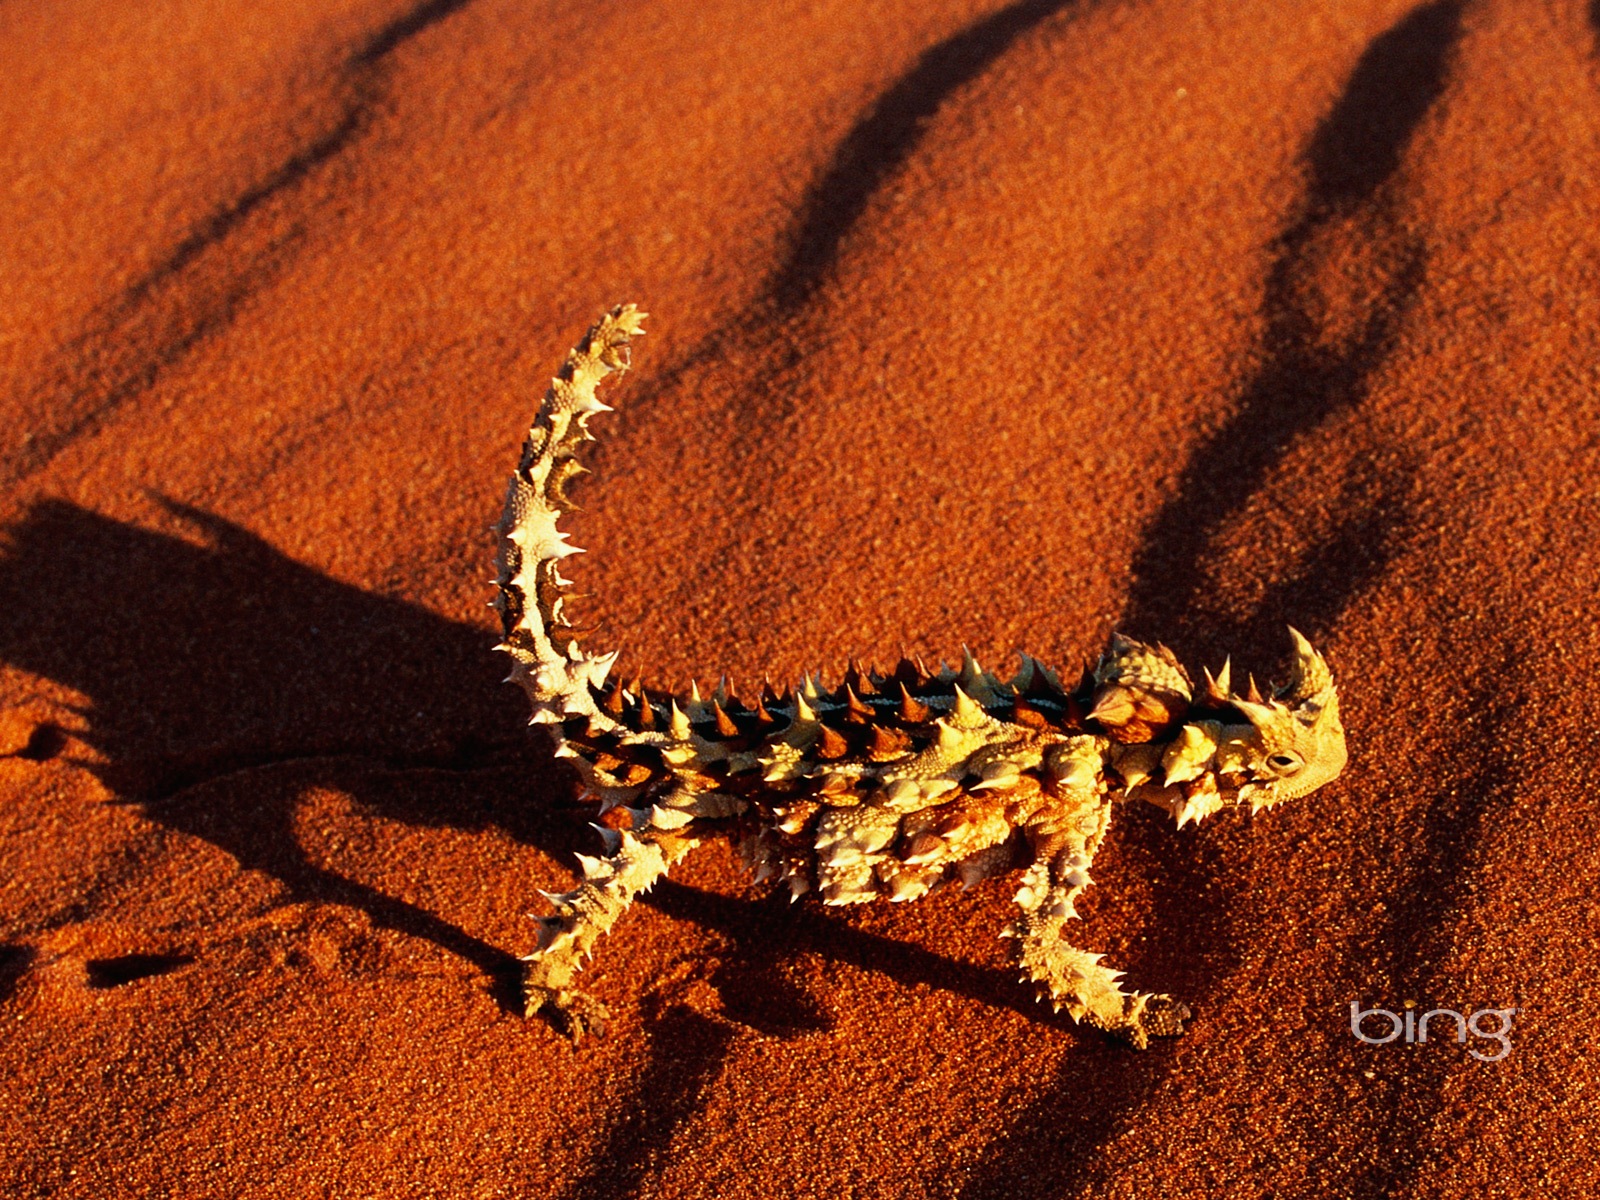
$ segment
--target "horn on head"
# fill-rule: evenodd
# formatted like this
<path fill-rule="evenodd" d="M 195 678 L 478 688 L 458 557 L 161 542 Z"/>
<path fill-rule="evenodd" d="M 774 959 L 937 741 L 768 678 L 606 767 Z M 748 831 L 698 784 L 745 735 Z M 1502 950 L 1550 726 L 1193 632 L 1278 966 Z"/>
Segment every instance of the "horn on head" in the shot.
<path fill-rule="evenodd" d="M 1333 683 L 1333 676 L 1324 659 L 1298 630 L 1289 627 L 1295 654 L 1290 678 L 1287 684 L 1276 694 L 1294 707 L 1330 688 Z"/>

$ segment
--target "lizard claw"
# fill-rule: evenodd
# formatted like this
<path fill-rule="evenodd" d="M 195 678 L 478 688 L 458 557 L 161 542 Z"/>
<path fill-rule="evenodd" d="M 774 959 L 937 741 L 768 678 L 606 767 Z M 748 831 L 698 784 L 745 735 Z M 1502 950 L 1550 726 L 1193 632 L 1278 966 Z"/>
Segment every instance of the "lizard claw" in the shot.
<path fill-rule="evenodd" d="M 525 1002 L 524 1015 L 530 1018 L 540 1014 L 559 1032 L 567 1036 L 576 1049 L 585 1035 L 603 1036 L 610 1014 L 602 1002 L 584 993 L 571 989 L 554 989 L 529 983 L 524 988 Z"/>

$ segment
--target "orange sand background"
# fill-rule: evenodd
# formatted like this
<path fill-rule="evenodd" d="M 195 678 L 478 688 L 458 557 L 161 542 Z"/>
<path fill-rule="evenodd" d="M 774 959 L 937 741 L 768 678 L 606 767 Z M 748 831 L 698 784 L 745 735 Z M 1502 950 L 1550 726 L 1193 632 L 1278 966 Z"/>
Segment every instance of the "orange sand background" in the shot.
<path fill-rule="evenodd" d="M 981 2 L 432 0 L 425 3 L 15 0 L 0 6 L 0 753 L 0 1191 L 13 1196 L 755 1197 L 1584 1196 L 1596 1183 L 1600 835 L 1598 650 L 1600 8 L 1573 0 Z M 656 679 L 754 679 L 913 650 L 1005 663 L 1018 646 L 1071 670 L 1115 628 L 1169 642 L 1191 663 L 1281 670 L 1288 621 L 1310 633 L 1339 672 L 1353 759 L 1339 783 L 1252 821 L 1230 813 L 1176 834 L 1156 810 L 1126 811 L 1096 870 L 1082 940 L 1196 1010 L 1190 1033 L 1139 1056 L 1034 1004 L 1005 964 L 1006 885 L 842 912 L 752 895 L 726 849 L 699 853 L 606 941 L 588 979 L 617 1015 L 612 1036 L 579 1052 L 512 1010 L 536 887 L 560 887 L 593 834 L 489 647 L 489 525 L 532 407 L 563 352 L 601 309 L 630 299 L 655 314 L 594 454 L 574 532 L 588 616 Z M 1510 1056 L 1483 1064 L 1452 1042 L 1364 1047 L 1348 1031 L 1348 1002 L 1519 1008 Z"/>

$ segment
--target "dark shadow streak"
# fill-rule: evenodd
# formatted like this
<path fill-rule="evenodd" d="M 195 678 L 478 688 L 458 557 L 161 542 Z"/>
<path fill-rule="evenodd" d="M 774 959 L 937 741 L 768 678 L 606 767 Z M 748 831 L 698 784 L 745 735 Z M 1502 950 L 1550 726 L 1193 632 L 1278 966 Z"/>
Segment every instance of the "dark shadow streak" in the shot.
<path fill-rule="evenodd" d="M 298 230 L 263 231 L 264 245 L 228 245 L 266 202 L 288 192 L 348 148 L 366 130 L 381 90 L 383 58 L 471 0 L 428 0 L 383 26 L 346 61 L 344 83 L 348 96 L 336 121 L 259 180 L 197 223 L 157 265 L 92 315 L 86 328 L 58 355 L 58 365 L 35 389 L 37 414 L 57 413 L 49 427 L 37 429 L 0 464 L 0 486 L 11 486 L 42 470 L 73 441 L 93 431 L 201 343 L 230 326 L 243 301 L 272 283 L 286 266 L 301 235 Z"/>
<path fill-rule="evenodd" d="M 34 959 L 36 953 L 33 948 L 20 944 L 0 943 L 0 1003 L 8 999 Z"/>
<path fill-rule="evenodd" d="M 1171 1071 L 1176 1047 L 1157 1040 L 1144 1053 L 1132 1053 L 1090 1033 L 1061 1058 L 1054 1082 L 1017 1114 L 991 1143 L 957 1195 L 963 1200 L 1022 1200 L 1027 1197 L 1061 1198 L 1098 1193 L 1105 1182 L 1097 1177 L 1100 1150 L 1128 1129 Z M 1181 936 L 1163 938 L 1155 961 L 1116 964 L 1129 969 L 1130 983 L 1159 988 L 1190 1004 L 1196 1021 L 1207 1020 L 1207 983 L 1217 961 L 1227 959 L 1232 918 L 1225 901 L 1219 901 L 1216 884 L 1237 861 L 1237 850 L 1228 846 L 1230 831 L 1215 826 L 1196 838 L 1175 837 L 1168 823 L 1151 812 L 1121 815 L 1120 845 L 1161 863 L 1160 881 L 1151 899 L 1167 928 L 1182 931 Z"/>
<path fill-rule="evenodd" d="M 351 63 L 359 67 L 369 66 L 379 61 L 404 44 L 470 4 L 472 0 L 425 0 L 379 29 L 363 47 L 352 56 Z"/>
<path fill-rule="evenodd" d="M 587 1169 L 557 1194 L 557 1200 L 616 1200 L 639 1195 L 640 1186 L 648 1176 L 659 1174 L 677 1131 L 698 1112 L 707 1090 L 727 1056 L 734 1029 L 730 1025 L 682 1007 L 670 1007 L 649 1023 L 649 1033 L 638 1057 L 645 1065 L 631 1088 L 629 1098 L 617 1108 L 620 1117 L 599 1142 L 600 1151 Z"/>
<path fill-rule="evenodd" d="M 1277 646 L 1286 614 L 1312 635 L 1328 626 L 1352 596 L 1354 578 L 1337 571 L 1316 578 L 1303 568 L 1278 593 L 1295 597 L 1291 612 L 1266 610 L 1234 628 L 1218 628 L 1217 615 L 1198 602 L 1210 584 L 1202 572 L 1220 534 L 1261 488 L 1274 465 L 1293 443 L 1365 397 L 1372 373 L 1387 359 L 1424 278 L 1424 248 L 1397 229 L 1382 189 L 1395 173 L 1418 125 L 1445 88 L 1449 56 L 1459 34 L 1462 0 L 1436 0 L 1415 9 L 1367 47 L 1337 104 L 1314 134 L 1306 153 L 1311 176 L 1302 211 L 1278 241 L 1266 288 L 1265 364 L 1244 389 L 1229 420 L 1199 447 L 1183 472 L 1176 490 L 1155 516 L 1133 563 L 1135 585 L 1119 626 L 1133 634 L 1161 628 L 1163 636 L 1259 651 Z M 1328 256 L 1328 240 L 1351 236 L 1374 239 L 1381 251 L 1377 292 L 1355 332 L 1332 346 L 1322 344 L 1317 272 Z M 1405 492 L 1404 478 L 1373 480 L 1373 494 L 1359 497 L 1347 520 L 1374 531 L 1385 522 L 1398 527 L 1406 513 L 1374 502 Z"/>
<path fill-rule="evenodd" d="M 647 1018 L 648 1044 L 638 1057 L 646 1064 L 611 1126 L 597 1142 L 603 1148 L 581 1176 L 559 1194 L 561 1200 L 616 1200 L 637 1194 L 641 1180 L 662 1167 L 661 1157 L 682 1127 L 696 1115 L 740 1024 L 772 1038 L 794 1038 L 827 1031 L 834 1024 L 824 1004 L 795 983 L 786 969 L 807 951 L 890 977 L 902 986 L 919 984 L 957 994 L 994 1008 L 1009 1008 L 1030 1020 L 1072 1031 L 1070 1019 L 1053 1015 L 1017 983 L 1014 971 L 952 961 L 917 946 L 855 928 L 815 904 L 791 904 L 783 893 L 755 903 L 662 881 L 652 893 L 653 905 L 669 916 L 728 936 L 727 963 L 711 974 L 727 1020 L 704 1015 L 668 1001 Z M 1106 1058 L 1116 1056 L 1119 1070 L 1130 1054 L 1095 1031 L 1081 1032 L 1089 1075 L 1107 1071 Z"/>
<path fill-rule="evenodd" d="M 91 990 L 107 990 L 122 987 L 135 982 L 168 974 L 194 961 L 194 956 L 187 954 L 129 954 L 115 957 L 89 960 L 85 963 L 88 986 Z"/>
<path fill-rule="evenodd" d="M 1026 35 L 1053 16 L 1077 7 L 1088 7 L 1094 0 L 1018 0 L 924 50 L 914 65 L 887 88 L 841 139 L 823 176 L 805 191 L 787 255 L 745 311 L 711 332 L 674 362 L 654 373 L 653 392 L 668 395 L 708 363 L 726 363 L 730 350 L 738 348 L 738 356 L 761 364 L 740 389 L 741 401 L 724 450 L 737 457 L 745 440 L 769 439 L 794 408 L 795 372 L 804 368 L 804 354 L 782 318 L 804 312 L 837 265 L 843 244 L 877 194 L 894 179 L 920 147 L 933 118 L 954 93 L 975 80 Z"/>
<path fill-rule="evenodd" d="M 1247 505 L 1289 445 L 1364 397 L 1370 376 L 1392 351 L 1404 316 L 1424 280 L 1423 248 L 1397 230 L 1382 189 L 1398 169 L 1421 121 L 1444 90 L 1451 52 L 1459 36 L 1463 0 L 1435 0 L 1414 9 L 1365 49 L 1339 99 L 1307 144 L 1310 183 L 1299 213 L 1278 241 L 1266 288 L 1266 365 L 1245 387 L 1231 418 L 1201 445 L 1183 472 L 1176 493 L 1158 512 L 1134 561 L 1135 583 L 1119 626 L 1136 635 L 1160 629 L 1164 637 L 1261 652 L 1277 644 L 1285 614 L 1314 636 L 1384 570 L 1401 537 L 1412 473 L 1404 459 L 1398 468 L 1358 467 L 1347 480 L 1338 525 L 1320 540 L 1294 573 L 1273 587 L 1249 619 L 1218 622 L 1213 612 L 1198 617 L 1202 568 L 1228 522 Z M 996 1142 L 961 1193 L 965 1200 L 1092 1194 L 1098 1188 L 1096 1151 L 1125 1131 L 1168 1073 L 1168 1061 L 1153 1056 L 1122 1065 L 1110 1077 L 1095 1074 L 1082 1056 L 1068 1056 L 1052 1092 L 1029 1105 Z M 1354 334 L 1331 347 L 1322 345 L 1316 286 L 1328 239 L 1343 236 L 1348 227 L 1387 235 L 1378 291 Z M 1223 897 L 1212 891 L 1212 920 L 1186 939 L 1192 951 L 1213 962 L 1237 957 L 1237 936 Z M 1195 885 L 1221 876 L 1220 864 L 1197 861 Z M 1200 980 L 1187 995 L 1204 1003 L 1208 989 Z M 1092 1093 L 1098 1100 L 1085 1111 L 1078 1100 Z"/>
<path fill-rule="evenodd" d="M 842 140 L 824 177 L 810 189 L 801 207 L 802 215 L 792 251 L 769 287 L 769 294 L 783 310 L 803 305 L 835 265 L 842 243 L 865 210 L 874 194 L 903 167 L 922 141 L 928 123 L 951 93 L 975 79 L 1030 29 L 1069 6 L 1075 0 L 1019 0 L 923 52 L 915 66 L 894 83 Z"/>
<path fill-rule="evenodd" d="M 815 903 L 791 904 L 785 892 L 756 903 L 689 888 L 668 880 L 656 886 L 652 905 L 668 915 L 734 938 L 739 972 L 754 971 L 750 979 L 763 984 L 768 972 L 776 970 L 778 956 L 813 950 L 833 961 L 846 962 L 865 971 L 885 974 L 903 986 L 922 985 L 959 995 L 996 1009 L 1008 1009 L 1034 1021 L 1047 1021 L 1067 1029 L 1074 1028 L 1069 1018 L 1057 1019 L 1018 982 L 1015 970 L 954 961 L 921 947 L 850 926 L 846 918 L 832 915 Z M 770 1002 L 770 990 L 760 986 L 751 991 L 751 1001 Z M 748 1014 L 748 1024 L 761 1029 L 764 1019 L 752 1009 Z M 803 1024 L 812 1029 L 827 1022 L 821 1017 Z M 781 947 L 777 955 L 771 948 L 775 941 Z"/>

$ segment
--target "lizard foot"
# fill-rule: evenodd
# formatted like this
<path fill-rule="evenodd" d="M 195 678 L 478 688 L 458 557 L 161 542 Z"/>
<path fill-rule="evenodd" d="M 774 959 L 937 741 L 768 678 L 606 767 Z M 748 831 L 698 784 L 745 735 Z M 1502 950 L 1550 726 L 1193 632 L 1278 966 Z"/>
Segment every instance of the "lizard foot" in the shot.
<path fill-rule="evenodd" d="M 1133 994 L 1127 996 L 1122 1021 L 1107 1031 L 1126 1040 L 1136 1049 L 1147 1049 L 1149 1037 L 1173 1037 L 1183 1033 L 1183 1024 L 1192 1014 L 1186 1005 L 1170 996 L 1162 994 Z"/>
<path fill-rule="evenodd" d="M 524 1015 L 529 1018 L 540 1014 L 559 1032 L 567 1036 L 576 1048 L 585 1035 L 603 1036 L 609 1015 L 605 1005 L 598 1000 L 574 989 L 556 989 L 528 983 L 524 987 L 525 1006 Z"/>

